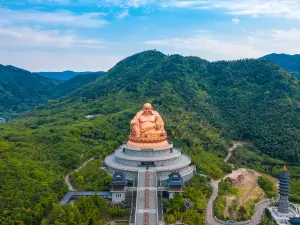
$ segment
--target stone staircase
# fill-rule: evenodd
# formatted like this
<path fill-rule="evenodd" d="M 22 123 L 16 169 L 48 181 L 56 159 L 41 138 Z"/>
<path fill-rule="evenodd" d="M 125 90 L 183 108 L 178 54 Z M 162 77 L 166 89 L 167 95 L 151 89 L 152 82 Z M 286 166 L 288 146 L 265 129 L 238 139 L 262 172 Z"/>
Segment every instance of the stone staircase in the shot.
<path fill-rule="evenodd" d="M 138 178 L 137 195 L 136 204 L 135 221 L 135 225 L 158 225 L 158 211 L 157 206 L 158 208 L 157 193 L 157 181 L 156 172 L 154 171 L 142 169 L 138 171 Z"/>

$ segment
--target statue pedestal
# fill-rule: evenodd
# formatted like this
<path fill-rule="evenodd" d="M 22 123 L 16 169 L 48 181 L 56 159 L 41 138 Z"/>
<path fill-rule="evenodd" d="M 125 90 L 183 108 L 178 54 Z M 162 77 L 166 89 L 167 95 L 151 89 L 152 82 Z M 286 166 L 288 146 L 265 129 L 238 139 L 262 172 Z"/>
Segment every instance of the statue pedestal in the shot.
<path fill-rule="evenodd" d="M 169 143 L 167 146 L 158 148 L 137 148 L 129 146 L 126 144 L 122 145 L 119 149 L 115 150 L 114 154 L 110 155 L 105 158 L 105 163 L 107 167 L 107 171 L 112 174 L 116 172 L 122 172 L 126 179 L 131 180 L 137 179 L 138 171 L 141 170 L 146 170 L 147 167 L 152 170 L 157 172 L 157 178 L 160 180 L 164 180 L 168 179 L 168 175 L 173 171 L 177 171 L 181 174 L 185 181 L 191 178 L 195 170 L 195 166 L 190 166 L 191 162 L 191 158 L 186 155 L 181 153 L 179 149 L 173 147 L 173 145 Z"/>
<path fill-rule="evenodd" d="M 158 148 L 167 147 L 169 144 L 167 140 L 163 140 L 158 142 L 138 142 L 129 140 L 127 143 L 128 146 L 136 148 Z"/>

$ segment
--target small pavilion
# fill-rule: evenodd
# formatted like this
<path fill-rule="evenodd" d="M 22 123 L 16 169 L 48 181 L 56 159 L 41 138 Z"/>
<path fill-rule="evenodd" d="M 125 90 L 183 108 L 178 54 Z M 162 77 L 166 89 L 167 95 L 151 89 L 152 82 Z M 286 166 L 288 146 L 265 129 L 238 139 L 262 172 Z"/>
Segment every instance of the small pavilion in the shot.
<path fill-rule="evenodd" d="M 169 199 L 173 199 L 176 192 L 181 194 L 184 190 L 183 191 L 184 181 L 182 177 L 179 172 L 171 172 L 168 177 L 170 177 L 166 180 L 166 184 L 168 187 Z"/>
<path fill-rule="evenodd" d="M 125 201 L 125 197 L 126 191 L 125 187 L 127 186 L 127 181 L 124 177 L 124 175 L 120 172 L 116 172 L 113 176 L 113 177 L 110 183 L 111 187 L 110 191 L 112 194 L 112 202 L 117 203 Z"/>

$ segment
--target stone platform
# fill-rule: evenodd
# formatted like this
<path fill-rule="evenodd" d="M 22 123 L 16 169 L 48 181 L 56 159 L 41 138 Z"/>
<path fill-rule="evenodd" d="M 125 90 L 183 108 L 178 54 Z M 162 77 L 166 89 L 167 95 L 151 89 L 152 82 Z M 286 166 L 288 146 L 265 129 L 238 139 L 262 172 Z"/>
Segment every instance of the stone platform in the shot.
<path fill-rule="evenodd" d="M 174 171 L 178 171 L 181 175 L 185 181 L 190 179 L 193 175 L 194 169 L 195 171 L 195 166 L 190 166 L 191 162 L 190 157 L 186 155 L 181 153 L 179 149 L 173 147 L 173 144 L 169 144 L 165 147 L 159 148 L 137 148 L 131 147 L 124 143 L 119 149 L 115 150 L 114 154 L 110 155 L 105 158 L 105 163 L 107 167 L 107 171 L 112 174 L 116 172 L 122 172 L 127 180 L 134 180 L 138 179 L 138 171 L 143 170 L 148 167 L 149 168 L 157 173 L 157 180 L 166 180 L 169 174 Z"/>

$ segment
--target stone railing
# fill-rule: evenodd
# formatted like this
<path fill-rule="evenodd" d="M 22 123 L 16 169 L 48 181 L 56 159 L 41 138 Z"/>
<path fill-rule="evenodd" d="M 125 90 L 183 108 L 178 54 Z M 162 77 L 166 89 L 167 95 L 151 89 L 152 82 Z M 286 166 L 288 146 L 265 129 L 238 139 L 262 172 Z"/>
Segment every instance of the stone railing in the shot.
<path fill-rule="evenodd" d="M 257 203 L 256 204 L 253 212 L 254 212 L 250 220 L 244 221 L 236 222 L 237 225 L 246 225 L 250 223 L 252 223 L 250 222 L 254 219 L 255 215 L 255 211 L 256 212 L 258 207 L 262 204 L 266 203 L 270 203 L 267 205 L 269 205 L 273 202 L 275 202 L 271 199 L 266 199 L 264 200 L 263 200 Z M 226 221 L 221 220 L 219 219 L 215 216 L 214 215 L 214 220 L 219 223 L 222 224 L 226 224 Z"/>
<path fill-rule="evenodd" d="M 136 199 L 136 193 L 137 195 L 136 189 L 134 192 L 132 189 L 132 198 L 131 207 L 130 218 L 129 220 L 131 221 L 129 222 L 134 224 L 135 222 L 135 215 L 136 207 L 135 203 Z"/>
<path fill-rule="evenodd" d="M 290 202 L 290 207 L 294 209 L 297 213 L 300 213 L 300 205 L 299 204 L 291 203 Z"/>

